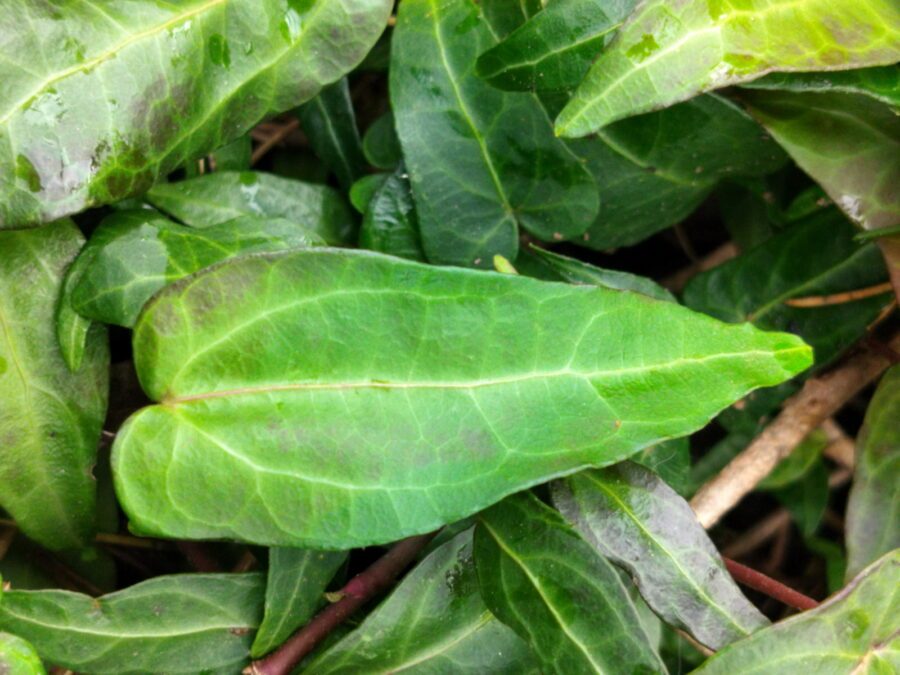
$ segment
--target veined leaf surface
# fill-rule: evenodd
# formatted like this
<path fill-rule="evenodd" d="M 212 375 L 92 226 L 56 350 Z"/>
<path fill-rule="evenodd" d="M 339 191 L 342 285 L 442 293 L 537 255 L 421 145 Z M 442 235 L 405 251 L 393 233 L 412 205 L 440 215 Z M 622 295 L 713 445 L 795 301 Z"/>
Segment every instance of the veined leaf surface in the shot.
<path fill-rule="evenodd" d="M 360 61 L 383 30 L 393 3 L 389 0 L 319 0 L 310 3 L 287 0 L 186 0 L 172 4 L 147 0 L 52 4 L 4 0 L 0 5 L 0 32 L 6 37 L 0 50 L 0 100 L 0 228 L 36 224 L 140 193 L 174 169 L 242 135 L 267 114 L 287 110 L 313 97 L 323 86 L 338 79 Z"/>
<path fill-rule="evenodd" d="M 640 5 L 594 65 L 556 122 L 558 135 L 575 137 L 587 135 L 618 119 L 664 107 L 707 91 L 748 81 L 773 71 L 842 70 L 895 63 L 900 57 L 900 8 L 894 0 L 649 0 Z"/>
<path fill-rule="evenodd" d="M 754 388 L 777 384 L 810 365 L 810 349 L 792 335 L 763 333 L 748 325 L 730 327 L 671 303 L 602 288 L 542 282 L 520 276 L 431 267 L 367 252 L 313 249 L 237 258 L 166 287 L 145 307 L 134 333 L 135 364 L 144 390 L 159 403 L 136 413 L 118 434 L 112 456 L 118 496 L 137 531 L 192 538 L 232 537 L 260 543 L 342 549 L 390 541 L 461 519 L 517 490 L 588 465 L 611 464 L 663 438 L 685 435 Z M 196 491 L 197 474 L 204 475 L 204 492 Z"/>
<path fill-rule="evenodd" d="M 107 403 L 109 357 L 105 330 L 98 326 L 85 334 L 87 348 L 81 370 L 73 375 L 62 359 L 54 327 L 55 310 L 60 296 L 65 271 L 83 244 L 83 237 L 71 221 L 58 221 L 42 228 L 0 232 L 0 504 L 14 518 L 23 532 L 51 550 L 84 546 L 94 529 L 96 484 L 92 474 Z"/>
<path fill-rule="evenodd" d="M 360 247 L 413 260 L 423 260 L 416 211 L 405 166 L 401 164 L 375 191 L 367 206 L 360 231 Z"/>
<path fill-rule="evenodd" d="M 32 646 L 24 640 L 11 634 L 0 632 L 0 673 L 7 675 L 45 675 L 46 671 L 40 659 Z"/>
<path fill-rule="evenodd" d="M 900 64 L 845 71 L 834 71 L 802 73 L 773 73 L 757 80 L 742 85 L 745 89 L 780 90 L 817 93 L 834 92 L 866 95 L 896 108 L 900 108 Z"/>

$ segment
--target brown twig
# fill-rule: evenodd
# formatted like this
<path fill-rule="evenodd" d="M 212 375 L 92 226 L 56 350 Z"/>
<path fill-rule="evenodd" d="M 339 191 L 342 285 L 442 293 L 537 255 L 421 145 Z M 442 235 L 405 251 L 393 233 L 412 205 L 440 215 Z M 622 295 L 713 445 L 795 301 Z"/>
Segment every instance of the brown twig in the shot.
<path fill-rule="evenodd" d="M 97 533 L 94 539 L 95 543 L 112 545 L 133 548 L 156 549 L 165 549 L 169 548 L 169 544 L 164 541 L 156 539 L 137 537 L 131 535 L 114 533 Z M 17 523 L 13 520 L 4 518 L 0 518 L 0 528 L 17 528 Z"/>
<path fill-rule="evenodd" d="M 286 675 L 328 634 L 370 600 L 386 590 L 432 538 L 435 534 L 426 534 L 408 538 L 397 543 L 390 550 L 367 569 L 349 581 L 340 592 L 341 599 L 327 607 L 271 654 L 250 664 L 243 672 L 247 675 Z"/>
<path fill-rule="evenodd" d="M 791 514 L 785 508 L 779 508 L 741 535 L 741 537 L 722 550 L 722 555 L 731 558 L 739 558 L 755 550 L 774 536 L 784 527 L 791 522 Z"/>
<path fill-rule="evenodd" d="M 801 610 L 807 610 L 818 607 L 819 603 L 813 599 L 775 580 L 770 577 L 731 559 L 723 557 L 725 565 L 731 575 L 738 583 L 758 591 L 781 602 L 786 605 Z"/>
<path fill-rule="evenodd" d="M 779 416 L 744 450 L 740 453 L 717 475 L 700 488 L 690 502 L 700 523 L 707 528 L 712 526 L 758 484 L 764 478 L 813 430 L 836 412 L 865 386 L 875 380 L 889 365 L 887 359 L 870 351 L 862 351 L 842 365 L 818 377 L 808 380 L 800 392 L 787 401 Z M 896 334 L 890 343 L 891 348 L 900 348 L 900 334 Z"/>
<path fill-rule="evenodd" d="M 823 455 L 840 466 L 852 470 L 855 464 L 855 444 L 853 439 L 848 436 L 832 417 L 822 422 L 821 429 L 825 432 L 828 442 L 828 444 L 823 451 Z"/>
<path fill-rule="evenodd" d="M 893 288 L 890 282 L 886 282 L 869 287 L 850 291 L 817 296 L 798 297 L 786 300 L 784 304 L 794 307 L 805 308 L 810 308 L 841 304 L 847 303 L 886 293 L 892 292 Z"/>
<path fill-rule="evenodd" d="M 194 541 L 177 541 L 176 546 L 185 557 L 192 568 L 199 572 L 206 573 L 217 573 L 223 571 L 221 566 L 204 544 Z"/>
<path fill-rule="evenodd" d="M 739 252 L 737 246 L 732 242 L 727 242 L 702 258 L 697 263 L 693 263 L 661 281 L 661 285 L 674 292 L 680 292 L 691 278 L 699 273 L 713 268 L 737 256 Z"/>
<path fill-rule="evenodd" d="M 253 166 L 274 147 L 300 126 L 299 118 L 294 117 L 284 124 L 265 139 L 252 153 L 250 163 Z"/>

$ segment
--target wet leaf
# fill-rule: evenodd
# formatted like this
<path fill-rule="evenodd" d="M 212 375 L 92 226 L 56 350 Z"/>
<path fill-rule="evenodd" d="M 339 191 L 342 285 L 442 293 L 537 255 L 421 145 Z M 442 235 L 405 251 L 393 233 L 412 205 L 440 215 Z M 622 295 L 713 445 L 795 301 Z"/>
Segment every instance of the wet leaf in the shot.
<path fill-rule="evenodd" d="M 236 258 L 164 288 L 144 309 L 134 331 L 135 364 L 144 390 L 159 404 L 139 411 L 118 433 L 113 454 L 117 493 L 136 530 L 187 538 L 234 538 L 269 544 L 341 549 L 391 541 L 464 518 L 513 492 L 586 465 L 613 463 L 660 439 L 688 434 L 753 388 L 777 384 L 810 364 L 810 350 L 792 335 L 763 333 L 749 326 L 727 326 L 676 305 L 627 292 L 539 281 L 524 277 L 428 266 L 367 252 L 311 249 Z M 206 478 L 202 495 L 195 488 L 199 472 Z M 646 337 L 638 342 L 621 340 L 636 333 Z"/>
<path fill-rule="evenodd" d="M 46 671 L 33 647 L 27 642 L 11 634 L 0 632 L 0 673 L 7 675 L 45 675 Z"/>
<path fill-rule="evenodd" d="M 701 643 L 713 649 L 718 649 L 767 625 L 768 621 L 743 595 L 726 570 L 717 550 L 695 517 L 688 503 L 652 472 L 634 463 L 625 462 L 602 470 L 586 471 L 552 484 L 553 502 L 566 519 L 605 557 L 624 568 L 634 579 L 645 601 L 666 622 L 689 632 Z"/>
<path fill-rule="evenodd" d="M 827 0 L 707 0 L 649 0 L 641 4 L 618 33 L 615 41 L 604 51 L 557 120 L 556 127 L 559 136 L 579 137 L 596 131 L 615 120 L 667 106 L 714 89 L 749 81 L 773 71 L 841 70 L 895 63 L 900 57 L 900 9 L 893 0 L 859 0 L 855 2 L 834 2 Z"/>
<path fill-rule="evenodd" d="M 480 596 L 472 555 L 472 529 L 467 529 L 438 547 L 411 571 L 387 599 L 365 618 L 362 624 L 314 660 L 304 672 L 316 675 L 372 673 L 449 673 L 462 672 L 536 674 L 536 662 L 527 645 L 489 612 Z"/>
<path fill-rule="evenodd" d="M 545 240 L 577 237 L 588 227 L 598 212 L 597 187 L 582 163 L 553 133 L 552 124 L 534 94 L 500 92 L 474 74 L 476 55 L 498 42 L 473 0 L 405 0 L 400 6 L 393 42 L 390 87 L 396 127 L 415 198 L 424 252 L 431 262 L 490 268 L 496 253 L 514 261 L 518 250 L 519 226 Z"/>
<path fill-rule="evenodd" d="M 900 430 L 897 423 L 900 418 L 900 366 L 893 366 L 884 375 L 868 408 L 863 428 L 857 440 L 857 460 L 846 515 L 846 542 L 848 554 L 848 579 L 852 577 L 882 554 L 900 547 L 900 489 L 897 478 L 900 467 Z"/>
<path fill-rule="evenodd" d="M 187 225 L 195 227 L 207 227 L 229 221 L 241 216 L 264 216 L 270 218 L 281 218 L 296 223 L 320 236 L 331 245 L 346 243 L 354 228 L 354 218 L 351 211 L 337 191 L 327 186 L 309 183 L 259 172 L 218 172 L 181 182 L 156 185 L 147 195 L 147 201 Z"/>
<path fill-rule="evenodd" d="M 404 166 L 400 165 L 376 191 L 367 205 L 360 232 L 360 247 L 412 260 L 424 260 L 418 229 L 418 222 L 408 177 Z"/>
<path fill-rule="evenodd" d="M 816 608 L 777 623 L 727 647 L 718 652 L 695 671 L 699 675 L 762 673 L 769 675 L 794 675 L 800 670 L 813 668 L 816 673 L 894 673 L 900 661 L 900 643 L 896 634 L 900 628 L 900 607 L 897 590 L 900 585 L 900 551 L 893 551 L 866 568 L 844 589 Z"/>
<path fill-rule="evenodd" d="M 260 574 L 188 574 L 157 577 L 114 593 L 97 598 L 61 590 L 4 592 L 0 606 L 0 628 L 11 631 L 31 642 L 45 661 L 77 671 L 95 673 L 150 672 L 183 673 L 211 672 L 234 673 L 247 661 L 254 631 L 261 617 L 264 580 Z"/>
<path fill-rule="evenodd" d="M 82 235 L 70 221 L 59 221 L 41 228 L 0 232 L 0 422 L 0 502 L 25 534 L 53 550 L 83 546 L 94 531 L 96 484 L 92 474 L 107 403 L 109 357 L 105 331 L 98 326 L 86 334 L 87 349 L 79 373 L 71 374 L 61 355 L 54 326 L 54 313 L 61 291 L 64 272 L 83 244 Z"/>
<path fill-rule="evenodd" d="M 664 673 L 665 669 L 649 642 L 638 615 L 616 570 L 554 512 L 530 493 L 521 493 L 508 498 L 482 514 L 475 529 L 474 550 L 482 596 L 493 613 L 530 644 L 546 672 L 563 673 L 603 673 L 626 672 Z"/>
<path fill-rule="evenodd" d="M 265 614 L 252 645 L 251 656 L 257 658 L 277 648 L 296 630 L 308 622 L 325 601 L 324 593 L 329 583 L 348 555 L 344 552 L 332 552 L 293 548 L 272 548 L 269 552 L 269 563 L 265 597 Z"/>
<path fill-rule="evenodd" d="M 11 2 L 4 6 L 1 30 L 7 37 L 0 49 L 4 107 L 0 113 L 0 138 L 4 139 L 0 167 L 0 228 L 36 224 L 143 192 L 162 176 L 244 134 L 266 115 L 290 109 L 313 97 L 325 85 L 335 81 L 360 62 L 383 30 L 393 3 L 388 0 L 329 0 L 301 3 L 284 0 L 188 0 L 176 3 L 122 2 L 52 4 Z"/>

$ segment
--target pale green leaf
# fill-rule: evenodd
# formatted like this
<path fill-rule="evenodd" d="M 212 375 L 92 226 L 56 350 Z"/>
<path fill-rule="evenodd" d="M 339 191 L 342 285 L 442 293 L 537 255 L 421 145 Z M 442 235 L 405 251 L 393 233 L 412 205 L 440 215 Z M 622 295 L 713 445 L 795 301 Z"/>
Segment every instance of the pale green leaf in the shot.
<path fill-rule="evenodd" d="M 27 642 L 11 634 L 0 632 L 0 672 L 4 675 L 45 675 L 46 671 L 33 647 Z"/>

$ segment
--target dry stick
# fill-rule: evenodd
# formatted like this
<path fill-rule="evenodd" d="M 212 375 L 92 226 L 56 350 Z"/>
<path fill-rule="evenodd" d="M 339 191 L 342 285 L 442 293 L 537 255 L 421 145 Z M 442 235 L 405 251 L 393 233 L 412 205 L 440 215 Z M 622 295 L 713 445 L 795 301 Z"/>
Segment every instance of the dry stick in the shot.
<path fill-rule="evenodd" d="M 176 546 L 185 557 L 192 568 L 197 571 L 203 573 L 215 573 L 222 572 L 222 567 L 205 545 L 199 542 L 186 540 L 177 542 Z"/>
<path fill-rule="evenodd" d="M 818 296 L 813 296 L 799 297 L 786 300 L 784 304 L 794 307 L 807 308 L 812 308 L 847 303 L 890 292 L 894 289 L 889 281 L 866 288 L 850 291 Z"/>
<path fill-rule="evenodd" d="M 265 140 L 253 151 L 250 162 L 251 166 L 255 165 L 260 159 L 292 132 L 299 127 L 299 118 L 295 117 L 287 122 Z"/>
<path fill-rule="evenodd" d="M 722 557 L 728 571 L 737 582 L 748 587 L 763 593 L 791 607 L 801 610 L 813 609 L 819 605 L 817 601 L 767 576 L 728 558 Z"/>
<path fill-rule="evenodd" d="M 782 411 L 774 421 L 717 475 L 700 488 L 690 502 L 700 523 L 708 529 L 750 492 L 814 429 L 836 412 L 851 398 L 880 375 L 890 362 L 882 355 L 864 350 L 839 367 L 819 377 L 808 380 L 800 392 L 787 401 Z M 888 344 L 893 349 L 900 349 L 900 332 Z"/>
<path fill-rule="evenodd" d="M 290 672 L 328 634 L 370 600 L 385 591 L 433 537 L 434 533 L 407 538 L 397 543 L 383 556 L 364 571 L 349 581 L 340 592 L 342 599 L 328 606 L 270 655 L 252 663 L 243 672 L 247 675 L 283 675 Z"/>
<path fill-rule="evenodd" d="M 690 265 L 670 276 L 663 279 L 660 283 L 668 289 L 674 292 L 680 292 L 691 278 L 700 272 L 711 269 L 728 260 L 737 256 L 739 251 L 734 242 L 729 242 L 717 248 L 697 262 Z"/>

